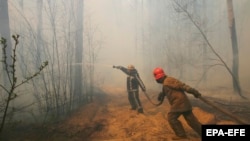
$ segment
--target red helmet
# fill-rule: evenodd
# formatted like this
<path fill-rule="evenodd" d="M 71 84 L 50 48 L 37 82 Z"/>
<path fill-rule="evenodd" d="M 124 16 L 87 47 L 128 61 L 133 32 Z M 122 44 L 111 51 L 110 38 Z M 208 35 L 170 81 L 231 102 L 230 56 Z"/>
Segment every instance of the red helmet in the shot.
<path fill-rule="evenodd" d="M 159 67 L 155 68 L 153 72 L 155 79 L 156 80 L 157 80 L 165 76 L 166 76 L 163 69 Z"/>

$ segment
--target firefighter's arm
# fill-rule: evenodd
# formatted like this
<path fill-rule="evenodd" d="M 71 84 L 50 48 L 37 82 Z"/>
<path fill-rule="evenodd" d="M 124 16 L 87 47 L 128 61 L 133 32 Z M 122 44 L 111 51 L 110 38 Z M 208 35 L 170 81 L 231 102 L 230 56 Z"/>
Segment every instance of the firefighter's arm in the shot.
<path fill-rule="evenodd" d="M 113 65 L 113 68 L 120 69 L 121 69 L 121 66 L 117 66 Z"/>
<path fill-rule="evenodd" d="M 140 84 L 139 85 L 143 92 L 146 92 L 146 88 L 142 81 L 138 83 Z"/>
<path fill-rule="evenodd" d="M 146 92 L 146 88 L 138 73 L 135 75 L 135 77 L 136 79 L 143 92 Z"/>
<path fill-rule="evenodd" d="M 119 69 L 120 70 L 126 74 L 129 75 L 128 69 L 122 66 L 117 66 L 113 65 L 113 68 Z"/>
<path fill-rule="evenodd" d="M 200 92 L 193 88 L 188 85 L 187 85 L 184 83 L 176 79 L 172 78 L 168 78 L 166 82 L 165 82 L 167 86 L 173 89 L 179 90 L 186 91 L 186 92 L 194 95 L 194 97 L 199 98 L 201 96 Z"/>
<path fill-rule="evenodd" d="M 191 87 L 187 85 L 185 85 L 185 91 L 188 93 L 194 94 L 192 95 L 196 98 L 199 98 L 201 95 L 201 93 L 197 90 L 196 89 Z"/>
<path fill-rule="evenodd" d="M 143 87 L 141 86 L 142 91 L 145 92 L 146 92 L 146 90 L 145 86 Z"/>
<path fill-rule="evenodd" d="M 146 92 L 146 88 L 143 82 L 142 81 L 141 79 L 140 82 L 141 80 L 140 84 L 139 84 L 143 92 Z"/>

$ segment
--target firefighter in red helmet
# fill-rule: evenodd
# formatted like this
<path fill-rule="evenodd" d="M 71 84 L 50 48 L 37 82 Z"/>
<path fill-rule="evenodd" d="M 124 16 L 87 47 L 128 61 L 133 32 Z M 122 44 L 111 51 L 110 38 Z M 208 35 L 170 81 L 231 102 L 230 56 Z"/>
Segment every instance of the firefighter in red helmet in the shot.
<path fill-rule="evenodd" d="M 139 75 L 139 74 L 133 65 L 128 65 L 127 68 L 122 66 L 113 66 L 113 68 L 119 69 L 126 74 L 127 74 L 127 85 L 128 99 L 131 106 L 131 110 L 137 110 L 139 114 L 140 113 L 143 113 L 143 109 L 139 96 L 139 87 L 141 88 L 144 93 L 146 90 L 146 88 L 144 84 Z"/>
<path fill-rule="evenodd" d="M 155 79 L 157 83 L 159 83 L 163 85 L 162 91 L 159 95 L 157 100 L 162 101 L 164 98 L 166 96 L 171 106 L 167 118 L 168 116 L 168 121 L 176 136 L 175 136 L 171 139 L 176 140 L 178 140 L 187 138 L 187 136 L 184 129 L 182 123 L 177 119 L 182 115 L 190 127 L 200 136 L 201 136 L 201 124 L 195 116 L 192 111 L 192 107 L 190 102 L 185 92 L 189 93 L 194 95 L 194 97 L 199 98 L 201 95 L 197 90 L 174 78 L 166 75 L 164 71 L 161 67 L 158 67 L 153 70 L 153 74 Z"/>

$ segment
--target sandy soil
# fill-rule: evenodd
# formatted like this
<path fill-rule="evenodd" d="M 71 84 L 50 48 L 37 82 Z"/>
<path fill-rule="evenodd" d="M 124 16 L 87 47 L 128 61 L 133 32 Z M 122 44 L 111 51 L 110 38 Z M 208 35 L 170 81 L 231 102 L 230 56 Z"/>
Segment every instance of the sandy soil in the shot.
<path fill-rule="evenodd" d="M 157 107 L 151 104 L 141 92 L 140 96 L 144 109 L 144 114 L 140 114 L 136 111 L 130 110 L 126 90 L 119 88 L 109 87 L 107 86 L 97 93 L 94 97 L 94 101 L 81 107 L 66 119 L 56 124 L 43 127 L 32 128 L 30 127 L 18 133 L 10 133 L 13 134 L 5 138 L 6 141 L 75 141 L 171 141 L 171 137 L 174 135 L 166 119 L 166 115 L 169 107 L 167 100 L 161 105 Z M 198 118 L 202 124 L 237 124 L 232 120 L 227 118 L 220 113 L 215 111 L 214 109 L 206 105 L 200 101 L 190 96 L 190 99 L 194 106 L 194 113 Z M 201 139 L 185 122 L 182 117 L 180 117 L 189 138 L 189 141 L 200 141 Z M 150 96 L 156 104 L 156 98 L 157 94 L 153 95 L 153 92 L 149 92 Z"/>

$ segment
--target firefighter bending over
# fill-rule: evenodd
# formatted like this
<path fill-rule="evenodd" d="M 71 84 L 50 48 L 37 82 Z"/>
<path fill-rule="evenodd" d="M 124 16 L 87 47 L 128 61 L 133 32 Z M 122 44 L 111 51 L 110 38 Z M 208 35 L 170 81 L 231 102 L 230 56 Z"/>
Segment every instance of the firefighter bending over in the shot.
<path fill-rule="evenodd" d="M 146 90 L 145 86 L 139 75 L 139 74 L 133 65 L 128 65 L 128 67 L 126 68 L 122 66 L 113 66 L 113 68 L 119 69 L 126 74 L 127 74 L 127 85 L 128 99 L 131 106 L 131 110 L 137 110 L 139 114 L 140 113 L 143 113 L 143 109 L 139 96 L 139 87 L 141 88 L 144 93 Z"/>
<path fill-rule="evenodd" d="M 175 136 L 171 139 L 176 140 L 185 139 L 188 137 L 187 136 L 184 129 L 182 123 L 177 119 L 182 115 L 190 127 L 200 136 L 201 136 L 201 124 L 195 116 L 192 111 L 192 107 L 190 102 L 185 92 L 190 93 L 194 95 L 194 97 L 199 98 L 201 95 L 197 90 L 174 78 L 166 75 L 163 69 L 159 67 L 153 70 L 153 74 L 155 79 L 157 83 L 163 84 L 162 91 L 159 95 L 158 98 L 159 101 L 163 101 L 165 96 L 166 96 L 171 106 L 167 118 L 168 116 L 168 121 L 176 136 Z"/>

